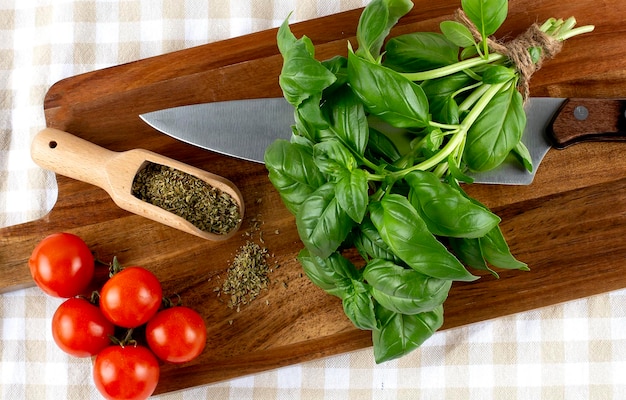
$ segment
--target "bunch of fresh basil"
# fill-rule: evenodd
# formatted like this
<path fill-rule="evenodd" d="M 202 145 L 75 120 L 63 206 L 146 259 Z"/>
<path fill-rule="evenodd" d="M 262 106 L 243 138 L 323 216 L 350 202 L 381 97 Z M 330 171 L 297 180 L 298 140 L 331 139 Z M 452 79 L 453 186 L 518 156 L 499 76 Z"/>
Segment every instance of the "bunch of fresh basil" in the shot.
<path fill-rule="evenodd" d="M 462 0 L 462 8 L 483 38 L 478 42 L 466 26 L 452 20 L 441 23 L 442 33 L 418 32 L 392 38 L 385 42 L 393 25 L 414 6 L 410 0 L 374 0 L 364 9 L 357 29 L 358 50 L 348 46 L 348 57 L 340 56 L 321 62 L 315 59 L 313 42 L 305 36 L 297 40 L 285 22 L 278 31 L 277 42 L 285 62 L 279 80 L 285 97 L 294 107 L 295 122 L 291 141 L 277 140 L 266 150 L 265 159 L 270 179 L 288 209 L 295 215 L 298 232 L 305 247 L 297 256 L 308 277 L 323 290 L 342 299 L 344 312 L 358 328 L 372 331 L 376 363 L 399 357 L 418 347 L 443 325 L 443 306 L 453 281 L 477 280 L 464 266 L 495 273 L 491 266 L 507 269 L 529 269 L 512 255 L 499 227 L 500 218 L 479 202 L 467 196 L 458 182 L 471 182 L 465 170 L 483 171 L 497 167 L 511 152 L 530 170 L 531 160 L 521 140 L 526 121 L 522 97 L 516 87 L 520 76 L 507 57 L 489 50 L 486 39 L 496 31 L 507 17 L 507 0 Z M 561 40 L 582 32 L 573 29 L 572 19 L 565 21 L 550 20 L 541 29 Z M 347 248 L 356 248 L 363 259 L 362 263 L 344 255 Z"/>

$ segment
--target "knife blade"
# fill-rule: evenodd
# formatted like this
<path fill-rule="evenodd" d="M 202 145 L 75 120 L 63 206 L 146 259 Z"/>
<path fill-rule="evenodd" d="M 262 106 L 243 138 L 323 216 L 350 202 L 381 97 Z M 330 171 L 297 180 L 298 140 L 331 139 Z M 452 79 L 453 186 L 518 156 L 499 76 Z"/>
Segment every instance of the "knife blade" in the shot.
<path fill-rule="evenodd" d="M 264 154 L 267 147 L 277 139 L 289 139 L 292 135 L 290 126 L 294 124 L 294 107 L 283 98 L 268 98 L 264 99 L 248 99 L 198 104 L 164 109 L 140 115 L 141 119 L 157 130 L 183 142 L 222 154 L 254 162 L 264 163 Z"/>
<path fill-rule="evenodd" d="M 294 124 L 294 108 L 282 98 L 249 99 L 189 105 L 154 111 L 140 115 L 141 119 L 157 130 L 181 141 L 222 154 L 250 161 L 262 163 L 266 148 L 276 139 L 289 139 L 292 134 L 290 126 Z M 528 149 L 533 163 L 533 171 L 529 172 L 512 156 L 496 169 L 490 171 L 471 174 L 475 183 L 492 184 L 527 185 L 533 182 L 538 167 L 550 148 L 562 149 L 579 142 L 588 141 L 626 141 L 626 100 L 616 99 L 574 99 L 538 97 L 529 99 L 525 107 L 527 122 L 522 141 Z"/>

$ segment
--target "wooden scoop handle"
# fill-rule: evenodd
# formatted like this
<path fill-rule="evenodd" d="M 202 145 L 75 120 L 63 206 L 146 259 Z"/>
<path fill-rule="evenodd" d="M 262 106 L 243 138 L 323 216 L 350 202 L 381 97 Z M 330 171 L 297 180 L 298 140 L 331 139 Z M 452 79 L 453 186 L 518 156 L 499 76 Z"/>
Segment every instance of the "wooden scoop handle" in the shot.
<path fill-rule="evenodd" d="M 551 125 L 551 134 L 554 147 L 561 149 L 573 144 L 585 141 L 626 141 L 626 100 L 618 99 L 582 99 L 572 98 L 566 100 L 557 113 Z"/>
<path fill-rule="evenodd" d="M 34 161 L 43 168 L 50 170 L 62 175 L 98 186 L 110 193 L 110 186 L 104 166 L 116 153 L 106 149 L 66 132 L 51 128 L 46 128 L 39 132 L 35 137 L 31 145 L 31 156 Z"/>

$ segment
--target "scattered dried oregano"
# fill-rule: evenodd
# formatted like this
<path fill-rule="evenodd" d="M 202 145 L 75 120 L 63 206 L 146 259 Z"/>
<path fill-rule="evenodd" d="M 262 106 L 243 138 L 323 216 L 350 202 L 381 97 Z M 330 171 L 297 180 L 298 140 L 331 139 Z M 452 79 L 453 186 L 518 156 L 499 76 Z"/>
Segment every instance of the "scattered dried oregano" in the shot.
<path fill-rule="evenodd" d="M 269 257 L 267 249 L 251 241 L 247 241 L 238 251 L 233 260 L 221 289 L 221 294 L 230 295 L 228 306 L 240 310 L 240 306 L 250 303 L 260 294 L 261 290 L 267 288 L 269 281 L 268 274 L 270 270 L 266 259 Z"/>

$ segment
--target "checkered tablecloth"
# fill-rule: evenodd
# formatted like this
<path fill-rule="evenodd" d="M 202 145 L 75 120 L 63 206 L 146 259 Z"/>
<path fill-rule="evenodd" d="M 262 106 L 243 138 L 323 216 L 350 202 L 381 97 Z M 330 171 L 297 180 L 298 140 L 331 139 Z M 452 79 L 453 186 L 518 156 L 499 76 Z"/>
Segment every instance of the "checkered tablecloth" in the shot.
<path fill-rule="evenodd" d="M 626 290 L 598 296 L 460 328 L 439 332 L 420 349 L 401 359 L 376 366 L 370 349 L 287 367 L 268 372 L 158 397 L 164 399 L 533 399 L 626 399 Z M 292 22 L 309 19 L 366 5 L 367 0 L 157 0 L 0 0 L 0 227 L 24 222 L 43 216 L 57 200 L 54 176 L 39 169 L 29 158 L 30 141 L 36 132 L 45 126 L 42 103 L 47 88 L 60 79 L 93 70 L 277 26 L 293 10 Z M 100 399 L 92 384 L 90 360 L 67 357 L 54 344 L 49 329 L 50 319 L 60 300 L 45 296 L 35 288 L 0 295 L 0 399 Z"/>

